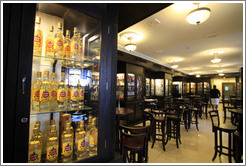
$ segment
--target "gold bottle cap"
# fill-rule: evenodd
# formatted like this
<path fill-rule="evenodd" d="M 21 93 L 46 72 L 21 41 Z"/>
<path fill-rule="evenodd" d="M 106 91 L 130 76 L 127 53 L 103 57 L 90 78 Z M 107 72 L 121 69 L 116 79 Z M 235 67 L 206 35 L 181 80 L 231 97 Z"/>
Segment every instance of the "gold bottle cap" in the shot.
<path fill-rule="evenodd" d="M 44 73 L 44 77 L 50 76 L 49 75 L 49 71 L 45 71 Z"/>
<path fill-rule="evenodd" d="M 50 125 L 55 125 L 55 120 L 51 120 L 50 123 Z"/>
<path fill-rule="evenodd" d="M 42 76 L 42 72 L 38 71 L 37 73 L 37 77 L 41 77 Z"/>
<path fill-rule="evenodd" d="M 68 30 L 66 30 L 66 36 L 70 36 L 70 31 Z"/>
<path fill-rule="evenodd" d="M 96 118 L 93 118 L 92 121 L 92 122 L 95 126 L 96 122 Z"/>
<path fill-rule="evenodd" d="M 52 32 L 53 32 L 54 28 L 54 26 L 50 25 L 49 27 L 49 31 Z"/>
<path fill-rule="evenodd" d="M 40 124 L 35 124 L 35 126 L 34 127 L 40 130 Z"/>
<path fill-rule="evenodd" d="M 58 24 L 58 29 L 62 29 L 62 23 L 60 21 Z"/>
<path fill-rule="evenodd" d="M 55 131 L 56 129 L 56 125 L 51 125 L 51 131 Z"/>
<path fill-rule="evenodd" d="M 74 27 L 74 32 L 77 32 L 77 27 Z"/>
<path fill-rule="evenodd" d="M 78 33 L 78 36 L 80 39 L 82 35 L 80 34 L 82 33 Z"/>
<path fill-rule="evenodd" d="M 39 130 L 39 129 L 35 127 L 34 129 L 33 127 L 33 134 L 38 134 Z"/>
<path fill-rule="evenodd" d="M 35 23 L 40 24 L 41 22 L 41 18 L 38 16 L 36 16 Z"/>
<path fill-rule="evenodd" d="M 52 77 L 55 78 L 57 78 L 57 73 L 52 73 Z"/>

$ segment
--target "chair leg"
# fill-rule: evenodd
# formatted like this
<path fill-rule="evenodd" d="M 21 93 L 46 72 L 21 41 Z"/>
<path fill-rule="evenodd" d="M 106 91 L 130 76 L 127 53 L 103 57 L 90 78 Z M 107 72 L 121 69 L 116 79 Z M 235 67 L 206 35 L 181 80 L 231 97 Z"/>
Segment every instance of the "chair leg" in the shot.
<path fill-rule="evenodd" d="M 127 159 L 126 161 L 127 157 L 127 150 L 126 152 L 125 148 L 122 149 L 123 153 L 123 163 L 126 163 Z"/>
<path fill-rule="evenodd" d="M 195 115 L 196 121 L 196 125 L 197 131 L 199 131 L 198 124 L 198 112 L 196 112 Z"/>
<path fill-rule="evenodd" d="M 153 138 L 152 136 L 153 139 L 153 142 L 151 148 L 153 148 L 156 140 L 156 124 L 154 120 L 152 127 L 153 131 L 152 129 Z"/>
<path fill-rule="evenodd" d="M 233 162 L 232 161 L 231 147 L 231 134 L 229 131 L 228 135 L 229 139 L 228 137 L 228 148 L 229 156 L 228 154 L 229 159 L 229 163 Z"/>
<path fill-rule="evenodd" d="M 224 124 L 226 121 L 226 108 L 224 108 Z"/>
<path fill-rule="evenodd" d="M 219 147 L 220 149 L 219 154 L 219 158 L 222 154 L 222 145 L 223 147 L 222 140 L 222 131 L 219 131 Z"/>
<path fill-rule="evenodd" d="M 214 134 L 215 134 L 215 153 L 212 160 L 213 162 L 217 156 L 217 141 L 218 143 L 217 138 L 217 129 Z"/>
<path fill-rule="evenodd" d="M 165 122 L 162 122 L 161 126 L 162 130 L 162 142 L 163 150 L 166 151 L 165 148 Z"/>

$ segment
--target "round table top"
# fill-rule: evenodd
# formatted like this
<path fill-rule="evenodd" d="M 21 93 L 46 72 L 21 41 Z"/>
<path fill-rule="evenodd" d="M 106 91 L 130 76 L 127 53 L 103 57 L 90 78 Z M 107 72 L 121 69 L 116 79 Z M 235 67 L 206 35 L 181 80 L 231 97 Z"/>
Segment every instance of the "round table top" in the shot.
<path fill-rule="evenodd" d="M 120 107 L 120 109 L 119 111 L 117 106 L 116 108 L 116 116 L 122 116 L 134 113 L 133 109 L 129 108 Z"/>
<path fill-rule="evenodd" d="M 156 99 L 146 99 L 143 101 L 148 102 L 156 102 Z"/>
<path fill-rule="evenodd" d="M 243 112 L 243 109 L 242 108 L 232 109 L 234 108 L 230 109 L 229 110 L 229 111 L 234 113 L 241 114 L 242 116 Z"/>
<path fill-rule="evenodd" d="M 176 100 L 183 100 L 181 101 L 189 100 L 189 98 L 173 98 Z"/>

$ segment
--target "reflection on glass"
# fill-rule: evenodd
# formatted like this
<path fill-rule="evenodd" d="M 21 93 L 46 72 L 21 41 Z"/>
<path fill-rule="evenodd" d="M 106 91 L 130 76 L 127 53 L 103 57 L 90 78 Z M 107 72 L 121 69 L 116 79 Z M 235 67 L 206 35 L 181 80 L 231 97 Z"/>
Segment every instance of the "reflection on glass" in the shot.
<path fill-rule="evenodd" d="M 168 79 L 165 79 L 165 96 L 168 96 Z"/>
<path fill-rule="evenodd" d="M 142 77 L 141 76 L 137 76 L 137 99 L 141 99 L 142 97 L 142 87 L 143 89 L 142 85 L 143 87 L 142 82 Z"/>
<path fill-rule="evenodd" d="M 164 79 L 155 79 L 155 95 L 158 96 L 163 96 L 164 94 Z"/>
<path fill-rule="evenodd" d="M 128 86 L 127 93 L 128 100 L 133 100 L 135 97 L 135 75 L 130 73 L 128 75 L 127 82 Z"/>
<path fill-rule="evenodd" d="M 116 95 L 117 99 L 119 99 L 123 100 L 124 98 L 124 94 L 125 80 L 125 74 L 123 73 L 118 73 L 117 76 L 117 80 Z"/>
<path fill-rule="evenodd" d="M 190 84 L 191 88 L 190 86 L 190 92 L 193 94 L 195 94 L 196 90 L 196 83 L 192 82 Z"/>
<path fill-rule="evenodd" d="M 151 96 L 154 96 L 155 94 L 155 90 L 154 92 L 155 88 L 155 80 L 153 79 L 151 79 Z"/>
<path fill-rule="evenodd" d="M 146 96 L 150 96 L 150 79 L 148 78 L 146 78 Z"/>

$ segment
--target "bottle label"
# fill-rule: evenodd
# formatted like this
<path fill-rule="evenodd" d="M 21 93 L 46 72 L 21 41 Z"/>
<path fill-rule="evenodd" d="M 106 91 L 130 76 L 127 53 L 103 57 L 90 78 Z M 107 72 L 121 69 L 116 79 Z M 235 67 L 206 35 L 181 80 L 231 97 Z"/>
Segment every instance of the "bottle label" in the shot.
<path fill-rule="evenodd" d="M 68 59 L 70 56 L 71 47 L 70 49 L 70 43 L 65 43 L 64 48 L 65 46 L 65 55 Z"/>
<path fill-rule="evenodd" d="M 57 96 L 57 100 L 61 102 L 67 101 L 66 100 L 66 91 L 63 89 L 58 89 Z"/>
<path fill-rule="evenodd" d="M 71 55 L 76 59 L 78 55 L 78 42 L 77 41 L 73 41 L 71 44 Z"/>
<path fill-rule="evenodd" d="M 40 47 L 41 49 L 42 45 L 42 38 L 40 33 L 36 32 L 35 31 L 34 38 L 34 47 Z"/>
<path fill-rule="evenodd" d="M 77 89 L 72 89 L 71 92 L 71 100 L 73 101 L 77 101 L 79 97 L 79 93 Z"/>
<path fill-rule="evenodd" d="M 34 163 L 39 162 L 41 161 L 41 149 L 36 149 L 34 150 L 29 152 L 29 162 L 33 163 L 36 162 Z"/>
<path fill-rule="evenodd" d="M 57 99 L 57 92 L 58 91 L 55 90 L 51 91 L 51 94 L 50 101 L 56 101 Z"/>
<path fill-rule="evenodd" d="M 48 91 L 45 89 L 40 89 L 40 101 L 43 102 L 48 102 L 50 100 L 50 96 L 49 91 Z"/>
<path fill-rule="evenodd" d="M 80 139 L 78 140 L 78 144 L 76 145 L 78 145 L 77 149 L 79 150 L 77 151 L 84 151 L 86 147 L 85 137 L 83 135 L 82 139 Z"/>
<path fill-rule="evenodd" d="M 55 43 L 54 48 L 56 51 L 63 51 L 63 41 L 59 38 L 55 38 L 55 42 L 53 43 Z"/>
<path fill-rule="evenodd" d="M 46 41 L 46 52 L 53 53 L 54 51 L 54 41 L 49 39 Z"/>
<path fill-rule="evenodd" d="M 70 100 L 71 94 L 71 90 L 69 89 L 67 89 L 67 100 Z"/>
<path fill-rule="evenodd" d="M 64 144 L 63 142 L 62 151 L 64 156 L 68 156 L 72 154 L 73 150 L 73 146 L 72 142 L 65 142 Z"/>
<path fill-rule="evenodd" d="M 49 146 L 47 149 L 47 160 L 52 161 L 56 160 L 58 156 L 58 145 L 56 144 L 57 145 Z"/>
<path fill-rule="evenodd" d="M 95 145 L 93 136 L 89 136 L 89 147 L 93 148 L 94 146 Z"/>
<path fill-rule="evenodd" d="M 83 87 L 80 93 L 80 99 L 83 100 L 84 100 L 84 90 Z"/>
<path fill-rule="evenodd" d="M 35 101 L 39 101 L 40 99 L 40 92 L 39 88 L 34 88 L 32 91 L 32 100 Z"/>

